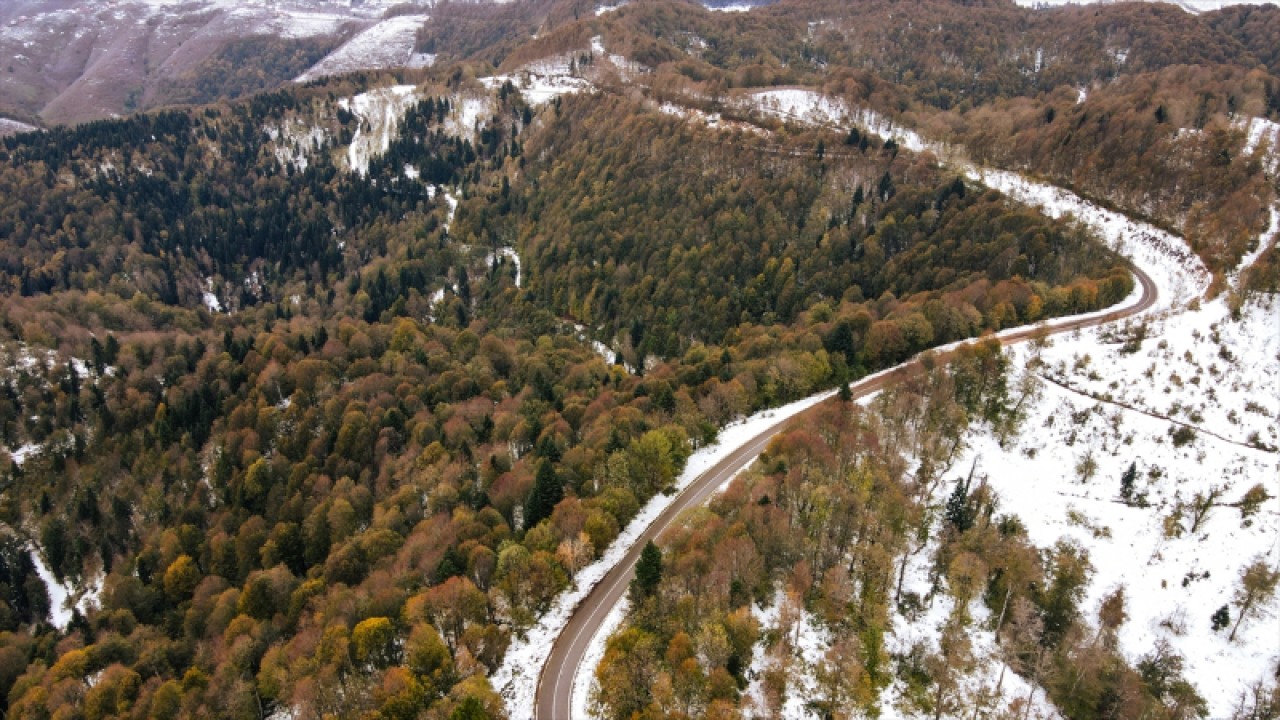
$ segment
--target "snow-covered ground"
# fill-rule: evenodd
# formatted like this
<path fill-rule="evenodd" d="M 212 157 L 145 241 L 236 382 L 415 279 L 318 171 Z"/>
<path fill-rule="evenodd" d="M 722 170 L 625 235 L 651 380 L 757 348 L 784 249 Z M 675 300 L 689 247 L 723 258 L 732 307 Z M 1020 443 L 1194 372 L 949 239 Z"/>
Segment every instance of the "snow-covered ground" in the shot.
<path fill-rule="evenodd" d="M 622 2 L 618 2 L 614 4 L 598 6 L 594 11 L 596 16 L 601 16 L 611 12 L 615 12 L 628 4 L 625 0 Z"/>
<path fill-rule="evenodd" d="M 576 70 L 576 58 L 586 49 L 540 59 L 524 65 L 512 72 L 493 76 L 482 80 L 486 87 L 496 89 L 508 81 L 517 89 L 528 104 L 538 106 L 546 103 L 562 95 L 588 91 L 595 86 Z"/>
<path fill-rule="evenodd" d="M 449 115 L 445 119 L 444 128 L 446 132 L 461 138 L 474 141 L 487 120 L 492 117 L 495 107 L 495 100 L 490 94 L 472 93 L 464 93 L 450 98 L 451 106 Z"/>
<path fill-rule="evenodd" d="M 1010 708 L 1014 702 L 1030 703 L 1029 717 L 1039 720 L 1055 720 L 1061 716 L 1039 687 L 1033 689 L 1031 684 L 1008 667 L 1001 656 L 991 624 L 990 613 L 979 597 L 975 598 L 967 609 L 971 620 L 964 633 L 969 642 L 970 664 L 958 688 L 958 693 L 966 706 L 989 710 Z M 886 650 L 892 656 L 906 656 L 916 647 L 930 654 L 938 652 L 943 631 L 955 607 L 954 597 L 940 593 L 927 601 L 919 617 L 906 618 L 896 606 L 892 611 L 892 626 L 886 637 Z M 927 599 L 932 584 L 929 578 L 933 546 L 913 557 L 904 578 L 903 591 Z M 903 720 L 919 717 L 919 713 L 910 709 L 904 697 L 905 684 L 896 678 L 879 698 L 882 720 Z M 795 715 L 788 718 L 807 718 L 811 715 Z"/>
<path fill-rule="evenodd" d="M 287 118 L 280 125 L 268 124 L 263 128 L 271 142 L 271 150 L 283 169 L 290 166 L 299 171 L 305 171 L 309 164 L 310 156 L 322 148 L 327 138 L 325 131 L 318 127 L 308 124 L 297 118 Z"/>
<path fill-rule="evenodd" d="M 1255 247 L 1243 256 L 1241 262 L 1232 274 L 1233 285 L 1238 283 L 1240 273 L 1245 269 L 1252 266 L 1265 249 L 1280 240 L 1280 205 L 1275 205 L 1270 210 L 1270 218 L 1268 227 L 1259 238 Z"/>
<path fill-rule="evenodd" d="M 810 89 L 798 88 L 784 88 L 753 92 L 738 99 L 739 107 L 746 110 L 753 110 L 777 117 L 785 121 L 828 127 L 846 128 L 856 126 L 886 139 L 892 139 L 904 148 L 916 152 L 930 150 L 941 156 L 945 149 L 940 144 L 928 142 L 911 129 L 898 125 L 876 112 L 865 108 L 852 108 L 842 100 L 828 96 Z"/>
<path fill-rule="evenodd" d="M 83 615 L 98 604 L 98 599 L 102 590 L 102 577 L 91 580 L 78 594 L 74 586 L 67 582 L 58 582 L 45 563 L 38 550 L 32 549 L 30 554 L 38 576 L 45 584 L 50 603 L 50 622 L 60 630 L 65 630 L 72 619 L 73 609 L 78 609 Z"/>
<path fill-rule="evenodd" d="M 491 267 L 501 259 L 513 264 L 515 272 L 514 283 L 517 288 L 522 287 L 522 268 L 518 254 L 513 248 L 507 247 L 502 247 L 486 255 L 485 261 L 487 266 Z"/>
<path fill-rule="evenodd" d="M 1265 118 L 1251 117 L 1245 122 L 1240 123 L 1246 133 L 1246 141 L 1243 150 L 1244 154 L 1251 154 L 1265 144 L 1267 152 L 1263 159 L 1265 166 L 1270 173 L 1274 174 L 1280 170 L 1280 124 Z"/>
<path fill-rule="evenodd" d="M 1173 0 L 1172 4 L 1176 5 L 1189 12 L 1195 14 L 1216 10 L 1233 5 L 1266 4 L 1272 0 Z M 1015 0 L 1016 4 L 1026 7 L 1050 7 L 1071 4 L 1089 4 L 1093 2 L 1105 2 L 1110 0 Z M 1153 2 L 1162 0 L 1147 0 Z"/>
<path fill-rule="evenodd" d="M 340 107 L 353 113 L 357 118 L 359 123 L 347 152 L 348 169 L 363 175 L 367 173 L 370 159 L 387 151 L 404 115 L 420 98 L 414 86 L 402 85 L 377 89 L 339 100 Z"/>
<path fill-rule="evenodd" d="M 26 443 L 9 451 L 10 457 L 13 463 L 19 466 L 23 465 L 28 458 L 42 449 L 40 445 L 33 443 Z"/>
<path fill-rule="evenodd" d="M 551 608 L 525 636 L 514 638 L 501 665 L 492 677 L 493 686 L 501 693 L 511 717 L 529 717 L 533 709 L 538 677 L 550 653 L 555 639 L 567 623 L 573 611 L 624 555 L 628 549 L 687 485 L 703 472 L 734 451 L 737 447 L 773 422 L 797 414 L 830 396 L 834 392 L 825 392 L 782 407 L 761 412 L 723 429 L 716 443 L 699 449 L 689 458 L 684 471 L 675 483 L 675 492 L 670 495 L 657 494 L 645 505 L 599 559 L 579 573 L 572 588 L 558 597 Z M 592 642 L 594 648 L 601 647 L 623 619 L 622 613 L 611 613 L 609 618 L 618 622 L 603 624 Z M 575 699 L 580 687 L 589 687 L 595 666 L 584 663 L 575 678 Z"/>
<path fill-rule="evenodd" d="M 363 70 L 388 69 L 406 67 L 426 67 L 434 63 L 434 55 L 415 53 L 416 33 L 430 17 L 426 15 L 402 15 L 383 20 L 359 33 L 296 78 L 296 82 L 302 83 L 328 76 Z"/>
<path fill-rule="evenodd" d="M 39 129 L 34 126 L 14 120 L 0 117 L 0 136 L 33 131 Z"/>
<path fill-rule="evenodd" d="M 633 78 L 649 71 L 644 66 L 622 55 L 609 53 L 601 36 L 592 37 L 587 47 L 530 62 L 510 72 L 485 78 L 481 81 L 492 90 L 509 81 L 530 105 L 539 106 L 565 94 L 593 91 L 596 86 L 592 79 L 599 79 L 602 73 L 613 71 L 623 78 Z M 585 55 L 590 55 L 591 63 L 579 65 L 577 60 Z M 597 9 L 597 14 L 618 8 Z"/>
<path fill-rule="evenodd" d="M 817 673 L 831 644 L 830 633 L 814 615 L 805 611 L 797 598 L 788 598 L 786 593 L 778 590 L 770 606 L 762 609 L 754 605 L 750 609 L 760 625 L 762 635 L 768 636 L 771 630 L 780 637 L 773 647 L 765 647 L 764 641 L 754 654 L 747 674 L 751 681 L 746 692 L 753 708 L 748 718 L 771 718 L 773 714 L 766 699 L 762 680 L 768 670 L 781 667 L 787 670 L 787 690 L 780 709 L 782 719 L 818 717 L 805 709 L 808 703 L 819 699 Z"/>
<path fill-rule="evenodd" d="M 1088 613 L 1118 584 L 1129 582 L 1130 619 L 1120 634 L 1121 649 L 1134 662 L 1163 638 L 1187 658 L 1187 677 L 1194 679 L 1216 717 L 1226 713 L 1242 688 L 1274 669 L 1280 627 L 1272 618 L 1247 641 L 1232 645 L 1210 630 L 1208 615 L 1229 600 L 1242 567 L 1259 555 L 1280 563 L 1280 508 L 1274 497 L 1247 528 L 1234 508 L 1216 507 L 1196 532 L 1166 539 L 1165 520 L 1196 497 L 1220 488 L 1220 504 L 1235 502 L 1256 482 L 1274 490 L 1280 467 L 1276 454 L 1235 443 L 1279 445 L 1280 383 L 1280 307 L 1272 297 L 1246 304 L 1241 322 L 1233 322 L 1224 299 L 1200 302 L 1211 278 L 1180 238 L 1095 205 L 1069 192 L 1007 172 L 966 167 L 967 175 L 1056 217 L 1072 215 L 1141 267 L 1160 287 L 1159 303 L 1145 314 L 1145 340 L 1127 346 L 1114 327 L 1084 330 L 1041 351 L 1049 373 L 1084 395 L 1050 383 L 1034 409 L 1017 446 L 1004 450 L 993 437 L 976 434 L 962 466 L 977 459 L 1009 510 L 1021 516 L 1037 545 L 1049 546 L 1065 535 L 1086 545 L 1097 567 L 1086 605 Z M 759 107 L 792 119 L 827 125 L 851 121 L 884 135 L 883 127 L 815 93 L 783 89 L 758 99 Z M 1140 509 L 1117 503 L 1119 477 L 1131 462 L 1138 462 L 1151 508 Z M 908 130 L 890 127 L 887 132 L 909 149 L 939 149 Z M 1175 449 L 1171 433 L 1181 426 L 1163 417 L 1205 429 L 1189 444 Z M 1275 137 L 1274 126 L 1252 121 L 1247 128 L 1250 149 Z M 1081 484 L 1074 470 L 1089 466 L 1094 480 Z M 1274 208 L 1270 227 L 1259 246 L 1280 227 Z M 1023 348 L 1014 353 L 1024 369 L 1031 349 Z M 1093 398 L 1105 398 L 1131 406 L 1134 410 Z"/>
<path fill-rule="evenodd" d="M 1272 297 L 1246 304 L 1240 321 L 1233 321 L 1223 299 L 1148 324 L 1144 340 L 1128 346 L 1111 328 L 1092 329 L 1055 341 L 1038 353 L 1044 365 L 1032 370 L 1046 379 L 1018 437 L 1005 448 L 986 432 L 974 432 L 959 467 L 974 462 L 1001 499 L 1000 511 L 1021 517 L 1034 543 L 1045 548 L 1066 537 L 1087 549 L 1095 569 L 1082 610 L 1093 620 L 1102 597 L 1122 584 L 1127 589 L 1129 619 L 1119 632 L 1120 650 L 1134 662 L 1164 639 L 1186 659 L 1186 674 L 1209 703 L 1211 717 L 1224 717 L 1247 685 L 1271 674 L 1280 658 L 1280 623 L 1273 602 L 1265 618 L 1246 626 L 1235 644 L 1210 627 L 1210 614 L 1230 601 L 1243 567 L 1261 556 L 1273 567 L 1280 562 L 1280 501 L 1274 497 L 1280 465 L 1276 452 L 1247 447 L 1250 438 L 1275 447 L 1280 404 L 1280 304 Z M 1274 495 L 1251 519 L 1230 505 L 1259 483 Z M 1120 502 L 1120 478 L 1132 462 L 1136 465 L 1141 504 Z M 1205 520 L 1192 532 L 1195 502 L 1217 494 Z M 1025 372 L 1035 349 L 1027 347 L 1015 352 L 1015 372 Z M 1173 435 L 1182 428 L 1195 429 L 1189 437 Z"/>

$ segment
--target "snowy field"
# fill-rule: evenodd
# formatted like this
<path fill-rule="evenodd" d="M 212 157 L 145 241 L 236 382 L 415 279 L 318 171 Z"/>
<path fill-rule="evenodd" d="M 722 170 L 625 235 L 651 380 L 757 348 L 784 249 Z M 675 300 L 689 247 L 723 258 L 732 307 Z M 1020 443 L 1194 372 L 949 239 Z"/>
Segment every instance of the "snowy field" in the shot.
<path fill-rule="evenodd" d="M 301 83 L 329 76 L 363 70 L 428 67 L 435 61 L 432 55 L 415 53 L 416 33 L 430 17 L 425 15 L 402 15 L 383 20 L 356 35 L 294 80 Z"/>
<path fill-rule="evenodd" d="M 1243 567 L 1259 557 L 1274 567 L 1280 560 L 1280 501 L 1273 496 L 1250 518 L 1235 506 L 1252 486 L 1261 484 L 1275 494 L 1280 461 L 1275 451 L 1249 447 L 1250 436 L 1274 448 L 1280 407 L 1280 305 L 1274 297 L 1246 304 L 1241 321 L 1232 321 L 1223 299 L 1149 323 L 1142 341 L 1112 328 L 1094 328 L 1070 337 L 1054 338 L 1046 349 L 1024 347 L 1014 352 L 1016 373 L 1032 372 L 1041 389 L 1015 442 L 1004 448 L 987 432 L 973 432 L 958 468 L 974 463 L 1001 500 L 999 512 L 1019 515 L 1037 546 L 1048 547 L 1065 538 L 1087 549 L 1094 570 L 1081 611 L 1092 621 L 1103 596 L 1124 585 L 1130 617 L 1119 633 L 1120 649 L 1134 663 L 1163 639 L 1186 659 L 1186 675 L 1209 703 L 1210 717 L 1224 717 L 1245 687 L 1271 673 L 1280 657 L 1280 630 L 1274 602 L 1265 618 L 1245 625 L 1235 643 L 1211 629 L 1210 614 L 1230 601 Z M 1119 480 L 1131 463 L 1137 466 L 1136 501 L 1122 502 Z M 1196 523 L 1198 501 L 1210 503 L 1205 517 Z"/>

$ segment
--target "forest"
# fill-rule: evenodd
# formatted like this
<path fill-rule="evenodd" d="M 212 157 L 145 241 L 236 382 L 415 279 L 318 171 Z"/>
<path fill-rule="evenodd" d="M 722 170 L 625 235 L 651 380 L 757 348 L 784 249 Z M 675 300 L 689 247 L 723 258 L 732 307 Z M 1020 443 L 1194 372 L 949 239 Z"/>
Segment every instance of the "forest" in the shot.
<path fill-rule="evenodd" d="M 1247 127 L 1252 118 L 1280 119 L 1280 79 L 1270 64 L 1279 15 L 1271 6 L 1229 8 L 1199 15 L 1158 3 L 1117 3 L 1035 10 L 1006 3 L 926 0 L 912 4 L 909 14 L 896 2 L 839 3 L 794 0 L 743 13 L 714 13 L 684 2 L 637 2 L 588 21 L 555 23 L 556 32 L 543 34 L 506 55 L 499 68 L 509 70 L 535 59 L 581 46 L 592 35 L 646 69 L 644 82 L 654 95 L 727 113 L 733 94 L 759 87 L 813 86 L 899 121 L 983 164 L 1033 174 L 1187 237 L 1212 271 L 1221 277 L 1235 267 L 1268 221 L 1266 209 L 1276 194 L 1266 146 L 1247 146 Z"/>
<path fill-rule="evenodd" d="M 610 639 L 597 671 L 596 703 L 606 718 L 742 717 L 746 707 L 775 718 L 796 679 L 796 649 L 802 615 L 810 613 L 828 634 L 812 676 L 816 683 L 809 709 L 820 717 L 853 718 L 880 712 L 882 691 L 895 679 L 904 685 L 905 713 L 922 718 L 983 711 L 1002 717 L 1023 717 L 1031 696 L 997 706 L 961 680 L 977 663 L 969 635 L 978 623 L 970 606 L 980 600 L 998 640 L 1002 662 L 1044 688 L 1065 718 L 1187 718 L 1204 716 L 1205 704 L 1181 673 L 1181 656 L 1156 648 L 1131 667 L 1116 650 L 1116 631 L 1126 619 L 1123 587 L 1107 597 L 1097 618 L 1085 618 L 1080 605 L 1091 567 L 1087 551 L 1066 541 L 1045 549 L 1030 544 L 1020 518 L 999 512 L 999 497 L 953 459 L 967 426 L 980 423 L 1008 436 L 1019 433 L 1020 407 L 1033 388 L 1011 374 L 997 343 L 967 346 L 956 360 L 898 385 L 866 407 L 849 402 L 824 406 L 822 417 L 776 436 L 753 469 L 653 545 L 647 571 L 637 570 L 627 621 Z M 891 653 L 884 642 L 896 622 L 916 622 L 936 604 L 947 608 L 938 644 L 920 642 Z M 925 561 L 930 590 L 923 595 L 903 589 L 908 566 Z M 766 622 L 757 608 L 773 606 L 777 612 Z"/>
<path fill-rule="evenodd" d="M 484 129 L 471 135 L 451 125 L 457 79 L 422 86 L 388 151 L 357 174 L 342 151 L 364 122 L 338 102 L 353 80 L 6 139 L 1 157 L 5 368 L 0 403 L 0 512 L 9 529 L 0 548 L 0 691 L 7 717 L 260 717 L 282 707 L 306 715 L 467 718 L 505 716 L 488 679 L 514 633 L 522 633 L 652 495 L 671 485 L 688 455 L 734 418 L 879 369 L 938 343 L 1053 315 L 1103 307 L 1127 295 L 1133 282 L 1121 262 L 1075 226 L 1047 219 L 945 171 L 933 160 L 833 133 L 782 132 L 775 139 L 727 137 L 610 94 L 585 95 L 532 109 L 508 86 L 494 89 Z M 94 603 L 57 629 L 36 565 L 75 588 L 100 587 Z M 524 262 L 522 287 L 497 248 L 515 246 Z M 580 329 L 615 348 L 604 358 L 583 341 Z M 321 128 L 323 140 L 301 143 L 289 128 Z"/>

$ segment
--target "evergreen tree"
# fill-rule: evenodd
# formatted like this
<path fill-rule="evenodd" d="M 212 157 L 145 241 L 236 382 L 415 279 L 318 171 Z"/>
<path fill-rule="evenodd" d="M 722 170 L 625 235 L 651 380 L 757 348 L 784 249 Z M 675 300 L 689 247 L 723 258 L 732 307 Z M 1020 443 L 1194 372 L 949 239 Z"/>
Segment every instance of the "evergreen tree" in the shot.
<path fill-rule="evenodd" d="M 878 183 L 878 196 L 882 201 L 886 201 L 893 196 L 896 190 L 890 173 L 886 171 Z"/>
<path fill-rule="evenodd" d="M 555 507 L 563 498 L 563 487 L 550 461 L 544 460 L 539 466 L 535 479 L 535 484 L 529 500 L 526 515 L 526 527 L 531 528 L 535 526 L 543 519 L 550 516 Z"/>
<path fill-rule="evenodd" d="M 662 562 L 662 551 L 650 540 L 643 549 L 636 566 L 635 577 L 632 582 L 631 587 L 633 598 L 641 599 L 651 597 L 656 591 L 661 580 L 663 571 Z"/>
<path fill-rule="evenodd" d="M 485 708 L 482 702 L 478 699 L 472 696 L 468 696 L 462 702 L 450 715 L 450 720 L 488 720 L 492 717 Z"/>
<path fill-rule="evenodd" d="M 1211 615 L 1211 628 L 1216 632 L 1226 628 L 1230 623 L 1230 618 L 1229 605 L 1224 604 Z"/>
<path fill-rule="evenodd" d="M 972 527 L 976 514 L 969 497 L 969 490 L 972 473 L 969 478 L 957 481 L 956 485 L 946 504 L 944 516 L 948 522 L 959 532 L 963 533 Z"/>
<path fill-rule="evenodd" d="M 1130 465 L 1122 475 L 1120 489 L 1120 495 L 1122 499 L 1126 504 L 1130 504 L 1133 499 L 1137 474 L 1136 463 L 1132 461 Z"/>

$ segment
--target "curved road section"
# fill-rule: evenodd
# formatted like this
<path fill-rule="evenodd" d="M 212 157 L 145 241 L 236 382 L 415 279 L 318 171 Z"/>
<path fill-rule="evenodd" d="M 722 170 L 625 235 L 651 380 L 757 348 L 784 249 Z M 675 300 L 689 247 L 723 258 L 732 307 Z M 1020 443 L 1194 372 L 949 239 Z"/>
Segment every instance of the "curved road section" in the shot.
<path fill-rule="evenodd" d="M 590 645 L 605 619 L 627 591 L 641 550 L 648 541 L 655 540 L 687 509 L 701 505 L 721 486 L 753 462 L 772 438 L 794 423 L 800 423 L 817 412 L 820 404 L 797 415 L 777 422 L 751 438 L 718 463 L 693 480 L 636 540 L 629 550 L 582 601 L 554 643 L 551 653 L 539 676 L 534 712 L 534 720 L 571 720 L 574 679 Z M 1055 335 L 1119 320 L 1149 310 L 1155 303 L 1159 294 L 1155 283 L 1142 269 L 1130 266 L 1140 286 L 1141 295 L 1137 302 L 1112 311 L 1059 321 L 1050 327 L 1030 326 L 1002 334 L 998 338 L 1002 345 L 1013 345 L 1033 338 Z M 918 357 L 888 371 L 871 376 L 851 386 L 854 399 L 861 398 L 924 371 Z M 939 364 L 949 361 L 954 352 L 944 352 L 933 356 Z"/>

